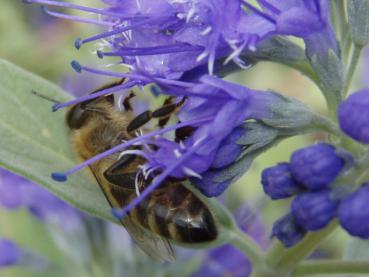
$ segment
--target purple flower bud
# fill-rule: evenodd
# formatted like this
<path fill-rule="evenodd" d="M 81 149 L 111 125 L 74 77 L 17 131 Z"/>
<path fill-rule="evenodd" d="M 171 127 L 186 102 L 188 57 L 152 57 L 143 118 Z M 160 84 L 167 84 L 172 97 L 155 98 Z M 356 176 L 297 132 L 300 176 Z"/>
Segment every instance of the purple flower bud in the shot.
<path fill-rule="evenodd" d="M 339 221 L 342 227 L 351 235 L 365 239 L 369 239 L 369 208 L 368 204 L 369 194 L 369 183 L 365 183 L 361 188 L 344 199 L 343 199 L 338 209 L 338 215 Z"/>
<path fill-rule="evenodd" d="M 270 196 L 272 200 L 278 199 L 287 198 L 298 193 L 301 189 L 301 188 L 294 179 L 291 174 L 290 167 L 288 163 L 279 163 L 278 165 L 268 168 L 264 169 L 262 173 L 262 182 L 263 188 L 265 193 Z"/>
<path fill-rule="evenodd" d="M 304 230 L 300 225 L 299 226 L 295 219 L 291 213 L 290 213 L 286 215 L 277 220 L 273 225 L 272 233 L 272 237 L 276 237 L 287 247 L 291 247 L 298 243 L 305 236 L 306 232 L 305 228 Z"/>
<path fill-rule="evenodd" d="M 191 180 L 196 186 L 205 196 L 210 197 L 215 197 L 221 195 L 228 187 L 231 183 L 230 179 L 218 182 L 217 179 L 219 172 L 220 171 L 212 169 L 214 170 L 209 170 L 202 174 L 202 178 L 200 179 L 196 178 L 192 178 Z"/>
<path fill-rule="evenodd" d="M 307 188 L 313 190 L 318 190 L 326 187 L 335 180 L 345 165 L 344 159 L 337 155 L 336 150 L 333 146 L 326 143 L 318 143 L 296 151 L 292 155 L 290 163 L 290 168 L 293 176 L 296 180 Z"/>
<path fill-rule="evenodd" d="M 21 261 L 21 254 L 22 254 L 20 249 L 13 241 L 6 239 L 0 239 L 0 268 L 5 267 L 11 266 L 15 265 Z"/>
<path fill-rule="evenodd" d="M 296 197 L 292 203 L 291 207 L 292 213 L 299 225 L 304 227 L 304 229 L 313 231 L 321 229 L 327 225 L 334 217 L 336 214 L 338 205 L 338 201 L 331 198 L 329 190 L 322 190 L 324 191 L 310 192 L 304 193 Z"/>
<path fill-rule="evenodd" d="M 369 89 L 365 89 L 355 93 L 350 96 L 343 102 L 341 104 L 338 109 L 338 113 L 339 123 L 341 128 L 345 134 L 358 141 L 367 144 L 369 143 Z"/>
<path fill-rule="evenodd" d="M 214 160 L 211 166 L 214 168 L 220 168 L 228 165 L 235 161 L 240 155 L 242 151 L 243 147 L 243 145 L 237 143 L 238 139 L 245 134 L 245 129 L 242 127 L 238 127 L 233 130 L 231 134 L 222 141 L 215 155 Z"/>

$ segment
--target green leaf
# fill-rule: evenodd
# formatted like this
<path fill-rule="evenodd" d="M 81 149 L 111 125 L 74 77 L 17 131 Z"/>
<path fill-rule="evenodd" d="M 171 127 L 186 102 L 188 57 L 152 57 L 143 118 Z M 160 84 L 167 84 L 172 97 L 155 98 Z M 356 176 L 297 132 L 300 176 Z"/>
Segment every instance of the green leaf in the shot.
<path fill-rule="evenodd" d="M 67 183 L 59 183 L 52 180 L 50 176 L 51 172 L 67 170 L 78 163 L 75 158 L 70 146 L 64 118 L 65 111 L 52 112 L 50 102 L 33 94 L 33 90 L 40 94 L 61 101 L 65 101 L 71 98 L 63 91 L 51 83 L 8 62 L 0 60 L 0 137 L 0 166 L 34 181 L 76 207 L 90 214 L 114 221 L 110 213 L 110 208 L 94 179 L 85 172 L 79 172 L 70 177 Z"/>

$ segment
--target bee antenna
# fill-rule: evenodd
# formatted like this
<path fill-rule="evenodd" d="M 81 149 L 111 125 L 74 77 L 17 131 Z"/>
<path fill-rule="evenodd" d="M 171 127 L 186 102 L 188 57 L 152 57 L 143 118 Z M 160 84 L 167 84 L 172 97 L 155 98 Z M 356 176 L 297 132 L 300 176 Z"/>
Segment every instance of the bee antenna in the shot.
<path fill-rule="evenodd" d="M 33 90 L 32 89 L 31 93 L 39 97 L 54 103 L 57 104 L 61 104 L 61 102 L 52 98 L 41 94 Z"/>

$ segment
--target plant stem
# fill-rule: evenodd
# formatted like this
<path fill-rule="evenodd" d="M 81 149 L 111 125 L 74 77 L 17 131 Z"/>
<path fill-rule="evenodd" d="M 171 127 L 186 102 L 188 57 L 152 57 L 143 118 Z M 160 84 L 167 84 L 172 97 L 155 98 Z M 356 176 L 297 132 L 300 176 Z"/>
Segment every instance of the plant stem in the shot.
<path fill-rule="evenodd" d="M 342 59 L 344 63 L 346 63 L 350 52 L 351 44 L 351 40 L 349 28 L 347 21 L 346 9 L 345 5 L 344 0 L 338 0 L 336 5 L 338 13 L 338 15 L 340 19 L 340 36 L 341 44 L 340 42 L 343 57 Z"/>
<path fill-rule="evenodd" d="M 326 261 L 310 261 L 300 264 L 292 274 L 292 276 L 309 276 L 317 274 L 326 274 L 330 275 L 337 274 L 369 274 L 369 261 L 353 261 L 331 260 Z"/>
<path fill-rule="evenodd" d="M 266 261 L 269 266 L 275 269 L 276 272 L 280 272 L 282 274 L 291 272 L 296 266 L 302 260 L 313 251 L 315 250 L 320 243 L 334 232 L 338 226 L 338 222 L 335 221 L 330 224 L 324 229 L 318 232 L 313 232 L 308 234 L 300 243 L 293 247 L 288 249 L 282 247 L 280 243 L 274 245 L 269 251 L 266 257 Z"/>
<path fill-rule="evenodd" d="M 353 51 L 351 58 L 351 59 L 346 75 L 345 82 L 342 93 L 342 96 L 346 96 L 349 90 L 355 71 L 356 68 L 358 64 L 362 48 L 362 46 L 355 45 Z"/>
<path fill-rule="evenodd" d="M 259 245 L 243 232 L 239 229 L 235 229 L 237 230 L 233 230 L 234 237 L 232 241 L 231 240 L 231 244 L 237 248 L 246 255 L 252 264 L 253 268 L 264 267 L 265 263 L 264 253 L 263 252 L 259 246 Z"/>

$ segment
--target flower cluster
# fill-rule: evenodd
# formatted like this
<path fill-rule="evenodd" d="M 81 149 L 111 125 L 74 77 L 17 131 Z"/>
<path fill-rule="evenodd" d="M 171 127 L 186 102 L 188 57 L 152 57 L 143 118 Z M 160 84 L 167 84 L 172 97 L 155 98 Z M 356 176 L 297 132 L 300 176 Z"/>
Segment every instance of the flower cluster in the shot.
<path fill-rule="evenodd" d="M 347 158 L 331 145 L 324 143 L 318 143 L 299 150 L 292 154 L 290 163 L 281 163 L 273 167 L 265 169 L 262 174 L 262 183 L 265 193 L 273 199 L 279 199 L 291 197 L 296 195 L 291 205 L 291 213 L 278 220 L 274 225 L 272 233 L 287 246 L 292 246 L 301 240 L 306 232 L 319 230 L 326 226 L 336 215 L 340 197 L 330 186 L 342 172 L 348 162 Z"/>
<path fill-rule="evenodd" d="M 353 158 L 343 151 L 339 151 L 331 145 L 324 143 L 319 143 L 297 151 L 291 156 L 290 163 L 281 163 L 273 167 L 264 170 L 262 174 L 262 182 L 265 193 L 273 199 L 281 199 L 297 195 L 291 205 L 291 212 L 277 221 L 273 228 L 273 235 L 277 237 L 287 246 L 292 246 L 301 240 L 307 231 L 314 231 L 323 229 L 336 215 L 342 227 L 350 234 L 362 238 L 369 238 L 369 225 L 364 223 L 369 220 L 369 211 L 366 207 L 365 200 L 369 195 L 368 184 L 364 182 L 359 189 L 355 191 L 355 186 L 350 187 L 339 185 L 331 186 L 340 174 L 353 165 Z M 338 121 L 343 132 L 357 141 L 365 144 L 369 143 L 368 115 L 369 105 L 369 90 L 361 90 L 353 94 L 340 104 L 338 111 Z"/>
<path fill-rule="evenodd" d="M 369 221 L 369 212 L 364 208 L 369 186 L 366 182 L 356 191 L 356 184 L 349 188 L 343 182 L 352 182 L 345 177 L 367 163 L 368 158 L 354 150 L 368 151 L 361 144 L 369 144 L 369 90 L 363 90 L 353 94 L 342 102 L 351 81 L 352 68 L 344 69 L 342 63 L 347 57 L 341 58 L 341 50 L 348 52 L 350 40 L 343 36 L 344 26 L 334 29 L 330 18 L 342 21 L 341 14 L 330 14 L 337 7 L 334 1 L 318 0 L 258 0 L 255 5 L 246 0 L 159 0 L 154 2 L 146 0 L 105 0 L 106 8 L 100 9 L 51 0 L 25 0 L 26 3 L 36 3 L 44 5 L 44 12 L 54 16 L 100 26 L 103 31 L 90 37 L 77 39 L 74 44 L 79 50 L 87 43 L 99 41 L 99 46 L 96 52 L 98 58 L 117 57 L 117 64 L 126 67 L 128 71 L 112 71 L 83 65 L 74 60 L 71 64 L 75 71 L 128 79 L 115 86 L 54 106 L 54 110 L 114 93 L 118 108 L 122 108 L 122 101 L 132 87 L 154 84 L 161 95 L 170 96 L 178 122 L 147 133 L 137 132 L 137 136 L 102 153 L 65 172 L 52 174 L 53 179 L 64 182 L 70 174 L 114 153 L 120 152 L 119 157 L 132 154 L 142 157 L 144 161 L 138 173 L 153 181 L 129 205 L 113 213 L 120 219 L 154 190 L 168 177 L 189 180 L 206 196 L 211 197 L 220 195 L 247 170 L 255 157 L 284 138 L 312 131 L 322 131 L 338 137 L 334 144 L 318 143 L 297 151 L 292 155 L 289 163 L 281 163 L 262 172 L 262 182 L 265 193 L 273 199 L 294 197 L 289 212 L 275 222 L 272 233 L 288 247 L 298 243 L 308 231 L 317 231 L 328 225 L 337 216 L 341 226 L 353 235 L 365 238 L 369 237 L 369 227 L 359 222 Z M 278 42 L 287 42 L 287 35 L 303 39 L 305 54 L 296 44 L 290 43 L 304 54 L 294 56 L 294 65 L 317 84 L 327 100 L 330 118 L 316 115 L 299 102 L 275 92 L 255 90 L 221 79 L 230 72 L 243 69 L 264 59 L 282 62 L 289 54 Z M 358 21 L 351 18 L 349 27 L 353 30 L 352 42 L 363 46 L 367 40 L 360 35 Z M 67 8 L 89 13 L 97 18 L 73 16 L 49 9 L 49 7 Z M 348 14 L 360 14 L 359 6 L 352 4 Z M 335 32 L 338 28 L 340 32 L 340 46 Z M 335 124 L 337 111 L 340 131 Z M 166 134 L 175 131 L 175 137 Z"/>
<path fill-rule="evenodd" d="M 66 180 L 66 176 L 97 160 L 135 144 L 143 145 L 142 149 L 134 153 L 145 158 L 146 163 L 142 168 L 145 175 L 157 172 L 152 184 L 141 196 L 123 211 L 126 212 L 137 204 L 161 183 L 167 177 L 190 178 L 206 196 L 216 196 L 220 194 L 241 175 L 240 169 L 233 172 L 227 170 L 227 179 L 223 181 L 216 181 L 220 171 L 224 171 L 243 156 L 245 147 L 237 142 L 246 131 L 240 126 L 250 119 L 263 122 L 272 127 L 278 127 L 282 124 L 277 111 L 285 109 L 288 101 L 275 93 L 255 91 L 220 79 L 211 74 L 224 74 L 225 65 L 232 60 L 241 70 L 248 61 L 243 60 L 244 53 L 257 52 L 259 43 L 278 35 L 291 35 L 303 38 L 306 44 L 308 57 L 326 61 L 330 49 L 338 56 L 338 49 L 333 30 L 328 19 L 329 5 L 327 1 L 289 1 L 282 3 L 275 1 L 259 1 L 260 9 L 246 1 L 234 0 L 174 1 L 170 0 L 150 1 L 104 1 L 109 6 L 105 9 L 95 9 L 64 2 L 40 0 L 27 0 L 26 3 L 37 3 L 47 6 L 63 7 L 99 15 L 99 20 L 73 16 L 44 8 L 45 12 L 54 16 L 82 22 L 100 25 L 108 30 L 88 38 L 77 39 L 75 45 L 79 50 L 84 44 L 98 40 L 102 42 L 102 48 L 97 50 L 98 57 L 111 56 L 120 57 L 119 64 L 126 65 L 129 69 L 128 73 L 113 72 L 83 66 L 76 61 L 71 62 L 73 67 L 78 73 L 83 71 L 108 76 L 129 78 L 128 82 L 70 102 L 55 106 L 54 110 L 96 97 L 125 90 L 133 86 L 154 83 L 161 87 L 161 92 L 176 97 L 177 104 L 185 99 L 185 103 L 177 115 L 180 123 L 142 136 L 107 151 L 64 173 L 52 174 L 55 180 Z M 186 138 L 179 142 L 164 137 L 153 139 L 151 138 L 183 127 L 191 127 L 192 131 Z M 145 145 L 156 145 L 155 151 Z"/>
<path fill-rule="evenodd" d="M 210 75 L 217 70 L 217 65 L 226 64 L 232 60 L 238 65 L 242 67 L 246 64 L 242 59 L 242 53 L 247 50 L 256 51 L 259 42 L 277 35 L 291 35 L 305 39 L 308 55 L 326 59 L 330 49 L 338 55 L 338 47 L 333 30 L 329 21 L 329 2 L 323 0 L 305 1 L 288 1 L 284 2 L 268 0 L 259 1 L 261 9 L 257 8 L 246 1 L 234 0 L 228 1 L 220 0 L 186 1 L 162 0 L 153 2 L 145 0 L 135 1 L 103 1 L 109 5 L 107 9 L 97 9 L 54 1 L 36 0 L 25 0 L 26 3 L 36 3 L 79 10 L 92 13 L 101 16 L 100 20 L 67 15 L 44 8 L 45 11 L 51 15 L 81 22 L 99 25 L 109 30 L 90 37 L 76 40 L 75 46 L 78 50 L 84 44 L 96 41 L 103 41 L 97 54 L 101 59 L 105 56 L 116 56 L 121 59 L 120 63 L 125 65 L 135 73 L 170 79 L 182 78 L 193 70 L 198 71 L 199 67 L 207 64 Z"/>

